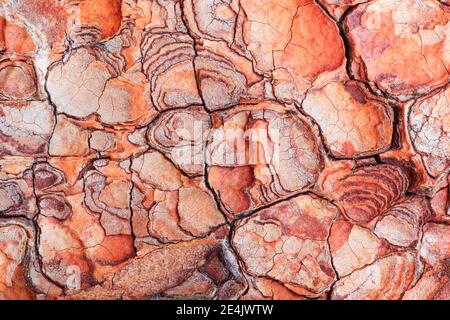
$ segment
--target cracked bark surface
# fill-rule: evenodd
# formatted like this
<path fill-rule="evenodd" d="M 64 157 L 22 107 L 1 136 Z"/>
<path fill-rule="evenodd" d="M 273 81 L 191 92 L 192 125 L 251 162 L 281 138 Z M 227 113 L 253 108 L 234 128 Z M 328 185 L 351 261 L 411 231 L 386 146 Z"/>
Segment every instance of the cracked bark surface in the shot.
<path fill-rule="evenodd" d="M 352 63 L 352 71 L 357 78 L 367 81 L 376 88 L 400 100 L 406 100 L 446 84 L 449 79 L 448 37 L 450 25 L 449 21 L 448 8 L 435 1 L 405 1 L 381 0 L 366 3 L 359 6 L 348 15 L 345 20 L 345 28 L 348 32 L 351 49 L 355 57 Z"/>
<path fill-rule="evenodd" d="M 447 1 L 343 0 L 47 0 L 0 0 L 0 299 L 450 299 L 450 116 L 449 57 L 450 12 Z"/>

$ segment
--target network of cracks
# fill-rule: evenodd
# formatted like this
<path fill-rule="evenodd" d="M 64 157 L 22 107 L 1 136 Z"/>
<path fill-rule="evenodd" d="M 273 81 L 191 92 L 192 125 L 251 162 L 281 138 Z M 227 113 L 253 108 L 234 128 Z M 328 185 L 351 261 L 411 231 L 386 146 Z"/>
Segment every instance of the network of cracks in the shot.
<path fill-rule="evenodd" d="M 444 0 L 64 0 L 0 0 L 0 299 L 450 299 L 450 85 L 450 2 Z"/>

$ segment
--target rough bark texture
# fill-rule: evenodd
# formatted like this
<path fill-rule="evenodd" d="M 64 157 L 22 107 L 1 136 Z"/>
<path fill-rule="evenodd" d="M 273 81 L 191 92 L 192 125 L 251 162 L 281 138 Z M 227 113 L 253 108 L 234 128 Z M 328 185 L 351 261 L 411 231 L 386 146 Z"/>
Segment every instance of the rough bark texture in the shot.
<path fill-rule="evenodd" d="M 448 1 L 426 0 L 59 0 L 0 0 L 0 299 L 450 299 L 450 9 Z"/>

